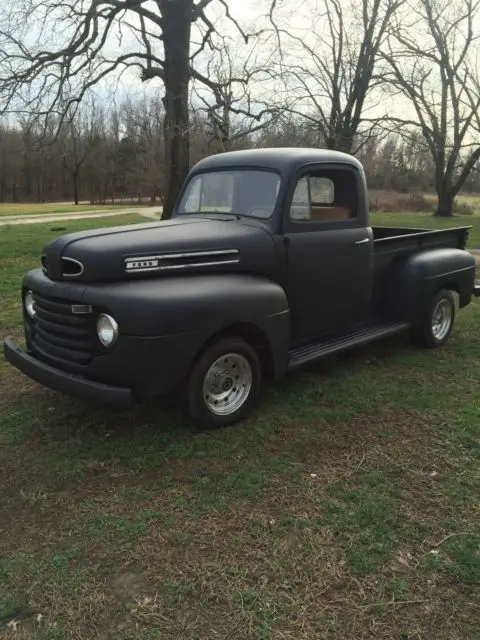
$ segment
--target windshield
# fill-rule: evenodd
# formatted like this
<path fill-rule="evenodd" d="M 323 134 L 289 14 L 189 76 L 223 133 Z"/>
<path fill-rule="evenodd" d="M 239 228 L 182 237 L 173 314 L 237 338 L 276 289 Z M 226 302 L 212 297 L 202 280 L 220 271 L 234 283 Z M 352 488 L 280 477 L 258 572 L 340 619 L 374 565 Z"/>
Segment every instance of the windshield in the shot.
<path fill-rule="evenodd" d="M 178 210 L 178 214 L 203 213 L 231 213 L 237 215 L 267 219 L 272 215 L 276 204 L 280 186 L 280 175 L 271 171 L 242 169 L 238 170 L 208 172 L 196 175 L 189 182 L 180 203 Z"/>

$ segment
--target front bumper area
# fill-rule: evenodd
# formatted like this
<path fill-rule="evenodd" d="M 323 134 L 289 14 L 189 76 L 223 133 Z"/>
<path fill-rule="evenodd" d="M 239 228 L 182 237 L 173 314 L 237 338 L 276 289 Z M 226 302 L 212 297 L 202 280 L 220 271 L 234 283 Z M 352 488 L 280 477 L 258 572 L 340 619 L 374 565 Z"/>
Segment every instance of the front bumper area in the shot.
<path fill-rule="evenodd" d="M 100 403 L 124 407 L 133 405 L 133 395 L 131 389 L 98 383 L 79 376 L 68 373 L 44 363 L 16 346 L 11 338 L 5 338 L 4 343 L 4 355 L 7 361 L 26 375 L 36 381 L 52 389 L 68 395 Z"/>

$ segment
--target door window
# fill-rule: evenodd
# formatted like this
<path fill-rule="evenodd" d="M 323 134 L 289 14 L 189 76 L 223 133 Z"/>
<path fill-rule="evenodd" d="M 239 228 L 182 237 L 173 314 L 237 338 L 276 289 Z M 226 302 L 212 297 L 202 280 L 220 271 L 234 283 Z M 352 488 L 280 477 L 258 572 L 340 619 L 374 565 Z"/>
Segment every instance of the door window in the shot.
<path fill-rule="evenodd" d="M 357 189 L 355 177 L 352 171 L 344 170 L 315 171 L 303 176 L 298 180 L 290 208 L 290 217 L 293 222 L 331 222 L 348 220 L 357 217 Z"/>

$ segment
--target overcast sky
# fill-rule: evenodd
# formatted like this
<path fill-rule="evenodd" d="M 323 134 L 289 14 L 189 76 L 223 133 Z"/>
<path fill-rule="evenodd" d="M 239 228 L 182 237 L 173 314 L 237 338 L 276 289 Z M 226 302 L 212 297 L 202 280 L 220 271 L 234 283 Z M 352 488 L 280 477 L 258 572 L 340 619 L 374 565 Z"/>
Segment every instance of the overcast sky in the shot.
<path fill-rule="evenodd" d="M 308 42 L 314 51 L 321 54 L 324 47 L 328 45 L 327 22 L 324 15 L 327 0 L 277 0 L 275 18 L 278 24 Z M 120 100 L 127 96 L 134 98 L 146 94 L 163 95 L 163 87 L 158 79 L 145 84 L 141 84 L 138 67 L 131 69 L 123 75 L 121 85 L 114 74 L 95 90 L 99 100 L 114 99 Z M 69 34 L 67 21 L 58 21 L 41 30 L 39 16 L 35 14 L 30 20 L 19 22 L 17 37 L 24 43 L 33 43 L 37 38 L 42 50 L 67 44 Z M 247 33 L 271 26 L 267 15 L 272 0 L 227 0 L 233 17 L 237 19 Z M 225 11 L 220 2 L 213 1 L 209 7 L 209 15 L 218 27 L 219 32 L 230 37 L 234 60 L 241 72 L 242 61 L 251 52 L 252 44 L 246 46 L 232 22 L 225 18 Z M 284 96 L 292 99 L 291 85 L 286 87 L 272 82 L 261 82 L 258 76 L 252 84 L 252 93 L 255 101 L 279 99 Z M 121 39 L 117 27 L 107 42 L 106 55 L 114 59 L 119 52 L 124 53 L 139 49 L 136 39 L 123 27 Z M 351 23 L 348 32 L 353 47 L 362 33 L 354 21 L 361 20 L 361 0 L 340 0 L 345 10 L 345 19 Z M 293 42 L 289 42 L 284 48 L 286 66 L 300 60 L 305 67 L 310 64 L 309 57 Z M 376 116 L 384 108 L 405 110 L 408 106 L 400 100 L 386 102 L 383 96 L 376 94 L 369 104 L 374 107 Z M 405 15 L 408 20 L 408 33 L 420 42 L 426 42 L 417 16 L 408 8 Z M 256 48 L 252 61 L 258 64 L 269 60 L 275 40 L 272 36 L 270 40 Z M 0 16 L 0 28 L 9 8 L 19 11 L 31 3 L 41 4 L 40 0 L 2 0 L 4 11 Z M 202 72 L 206 72 L 208 63 L 212 58 L 212 53 L 207 50 L 194 62 Z M 437 0 L 445 5 L 445 10 L 455 16 L 455 6 L 465 6 L 465 0 Z M 192 37 L 194 42 L 202 40 L 194 27 Z M 431 88 L 433 101 L 438 84 L 433 81 Z M 477 64 L 480 47 L 476 47 L 477 60 L 471 62 Z M 315 84 L 315 73 L 311 73 L 311 82 Z M 279 56 L 277 52 L 272 62 L 278 62 Z M 480 35 L 480 25 L 477 20 L 476 30 Z M 151 7 L 154 11 L 157 4 L 152 2 Z M 49 0 L 42 5 L 51 5 Z M 349 55 L 344 50 L 344 59 Z M 70 3 L 64 3 L 63 7 L 68 7 Z M 316 91 L 321 92 L 317 85 Z"/>

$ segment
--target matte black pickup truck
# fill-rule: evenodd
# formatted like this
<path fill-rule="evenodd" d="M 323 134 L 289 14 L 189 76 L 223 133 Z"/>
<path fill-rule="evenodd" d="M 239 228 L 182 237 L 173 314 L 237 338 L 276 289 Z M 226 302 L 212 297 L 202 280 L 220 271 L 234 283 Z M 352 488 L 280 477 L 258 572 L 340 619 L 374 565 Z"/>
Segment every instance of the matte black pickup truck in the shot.
<path fill-rule="evenodd" d="M 50 242 L 44 250 L 41 267 L 26 274 L 22 288 L 26 352 L 7 337 L 3 348 L 8 361 L 36 381 L 66 394 L 123 405 L 177 390 L 185 393 L 185 404 L 193 420 L 213 427 L 235 423 L 251 410 L 265 378 L 276 378 L 315 359 L 400 332 L 409 331 L 416 344 L 436 349 L 448 340 L 455 318 L 455 293 L 462 308 L 479 292 L 475 283 L 475 260 L 466 250 L 468 227 L 437 231 L 369 226 L 367 189 L 362 165 L 353 157 L 335 152 L 296 148 L 253 150 L 221 154 L 203 160 L 192 169 L 179 197 L 173 220 L 68 234 Z"/>

